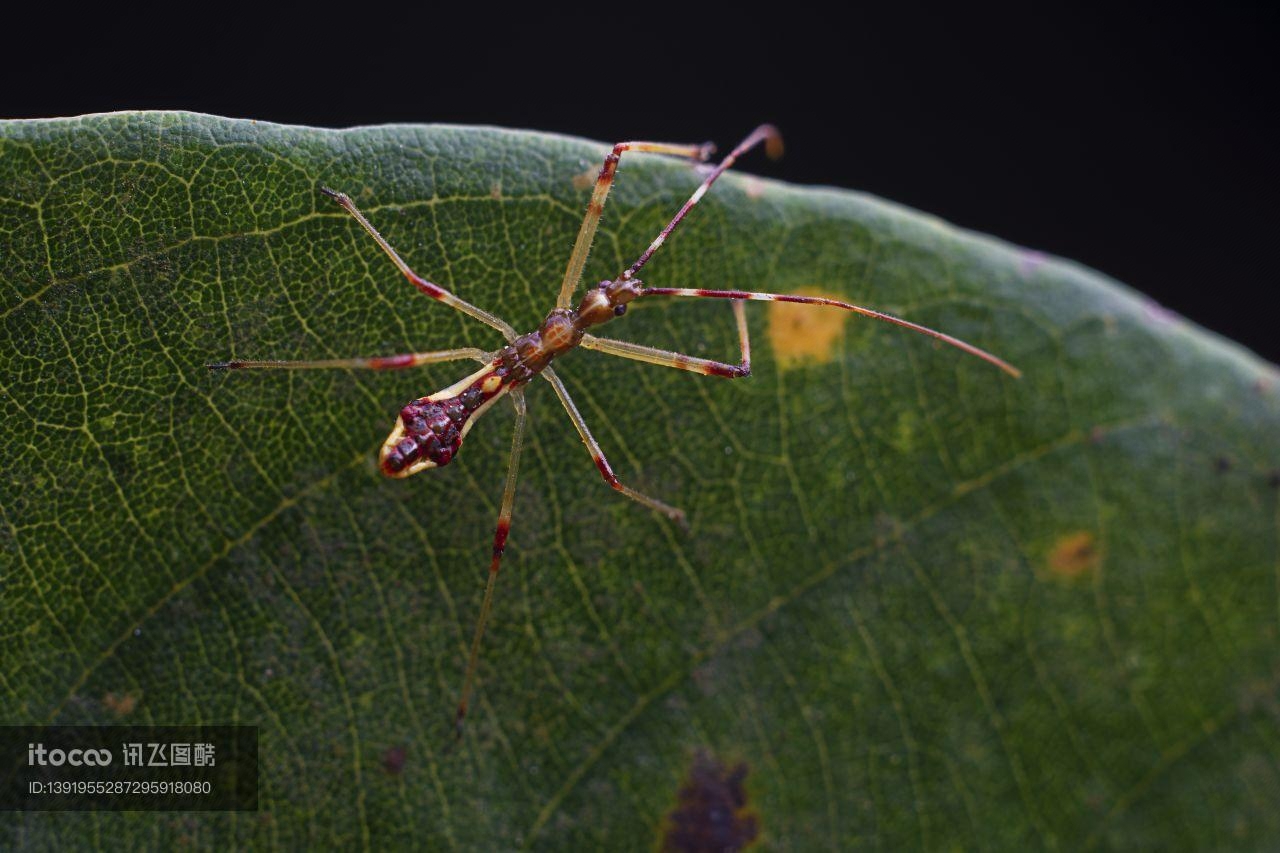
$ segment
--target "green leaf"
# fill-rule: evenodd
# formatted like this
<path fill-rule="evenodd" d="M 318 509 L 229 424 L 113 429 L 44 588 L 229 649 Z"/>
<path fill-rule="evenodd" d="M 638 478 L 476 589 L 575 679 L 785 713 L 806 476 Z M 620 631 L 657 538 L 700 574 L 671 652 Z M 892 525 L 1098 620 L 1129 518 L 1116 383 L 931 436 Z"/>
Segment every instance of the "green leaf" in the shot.
<path fill-rule="evenodd" d="M 577 351 L 558 368 L 624 481 L 689 511 L 689 533 L 607 489 L 545 382 L 530 387 L 530 427 L 509 549 L 483 656 L 478 701 L 461 746 L 446 753 L 472 625 L 479 609 L 513 418 L 507 405 L 482 419 L 452 466 L 397 482 L 378 473 L 375 453 L 401 405 L 469 373 L 465 363 L 378 374 L 338 371 L 209 373 L 206 363 L 232 358 L 321 358 L 500 344 L 492 330 L 413 291 L 350 218 L 317 191 L 321 184 L 345 190 L 420 273 L 529 330 L 550 308 L 605 145 L 534 133 L 422 126 L 323 131 L 183 114 L 140 113 L 0 124 L 0 296 L 6 342 L 1 369 L 0 710 L 4 723 L 240 723 L 261 729 L 261 806 L 258 814 L 9 814 L 0 819 L 3 846 L 649 848 L 661 843 L 677 809 L 691 832 L 720 817 L 771 847 L 1245 847 L 1271 844 L 1280 832 L 1277 638 L 1280 420 L 1276 370 L 1088 270 L 965 232 L 865 195 L 727 175 L 644 270 L 649 285 L 824 292 L 904 316 L 984 346 L 1024 369 L 1022 381 L 920 336 L 830 311 L 749 304 L 754 375 L 734 383 Z M 614 275 L 639 253 L 700 179 L 686 163 L 628 154 L 588 267 L 588 281 Z M 722 301 L 648 299 L 608 332 L 703 357 L 736 358 L 732 312 Z"/>

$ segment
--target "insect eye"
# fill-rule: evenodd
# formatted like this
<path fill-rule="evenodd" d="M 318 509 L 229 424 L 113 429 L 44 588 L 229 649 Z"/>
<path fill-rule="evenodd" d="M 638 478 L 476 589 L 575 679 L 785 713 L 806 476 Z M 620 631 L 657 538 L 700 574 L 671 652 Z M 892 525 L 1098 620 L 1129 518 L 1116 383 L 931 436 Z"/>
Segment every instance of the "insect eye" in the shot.
<path fill-rule="evenodd" d="M 615 305 L 613 313 L 619 317 L 624 315 L 627 310 L 627 305 Z"/>

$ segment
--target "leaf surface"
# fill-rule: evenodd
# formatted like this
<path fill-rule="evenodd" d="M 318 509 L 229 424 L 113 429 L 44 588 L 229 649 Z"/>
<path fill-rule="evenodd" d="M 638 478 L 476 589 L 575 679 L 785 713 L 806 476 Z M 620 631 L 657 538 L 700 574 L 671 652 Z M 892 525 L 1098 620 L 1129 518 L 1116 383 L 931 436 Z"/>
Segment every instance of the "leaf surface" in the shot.
<path fill-rule="evenodd" d="M 316 190 L 322 184 L 347 191 L 418 272 L 528 330 L 550 309 L 605 145 L 536 133 L 424 126 L 325 131 L 184 114 L 139 113 L 0 124 L 0 312 L 7 344 L 1 356 L 0 715 L 7 723 L 241 723 L 261 730 L 261 806 L 258 814 L 8 814 L 0 820 L 5 847 L 153 846 L 653 848 L 679 820 L 712 832 L 723 819 L 770 847 L 1256 846 L 1278 836 L 1277 500 L 1280 489 L 1280 413 L 1276 370 L 1096 274 L 853 192 L 785 186 L 745 174 L 726 175 L 643 272 L 649 285 L 823 293 L 898 314 L 989 348 L 1025 371 L 1021 382 L 915 334 L 829 311 L 749 304 L 754 376 L 733 383 L 578 351 L 557 367 L 624 481 L 689 511 L 688 534 L 604 486 L 549 387 L 535 383 L 514 524 L 466 740 L 446 754 L 467 645 L 481 598 L 513 417 L 506 405 L 481 420 L 450 467 L 394 482 L 378 474 L 375 453 L 401 405 L 470 373 L 465 363 L 382 374 L 330 371 L 211 374 L 204 364 L 231 358 L 324 358 L 501 344 L 493 331 L 413 291 L 348 216 Z M 686 163 L 627 155 L 588 266 L 588 282 L 615 275 L 638 254 L 700 180 Z M 608 333 L 708 358 L 736 359 L 732 311 L 722 301 L 649 300 Z"/>

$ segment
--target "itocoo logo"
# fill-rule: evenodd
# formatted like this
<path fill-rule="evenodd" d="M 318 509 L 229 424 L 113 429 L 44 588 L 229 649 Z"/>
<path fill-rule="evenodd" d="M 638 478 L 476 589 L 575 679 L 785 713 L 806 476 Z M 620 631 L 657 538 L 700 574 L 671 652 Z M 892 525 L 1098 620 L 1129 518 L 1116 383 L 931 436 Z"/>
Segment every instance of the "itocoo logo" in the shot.
<path fill-rule="evenodd" d="M 73 749 L 65 751 L 57 748 L 47 750 L 43 743 L 35 744 L 28 743 L 28 766 L 61 766 L 65 765 L 78 766 L 105 766 L 111 764 L 112 756 L 109 749 Z"/>

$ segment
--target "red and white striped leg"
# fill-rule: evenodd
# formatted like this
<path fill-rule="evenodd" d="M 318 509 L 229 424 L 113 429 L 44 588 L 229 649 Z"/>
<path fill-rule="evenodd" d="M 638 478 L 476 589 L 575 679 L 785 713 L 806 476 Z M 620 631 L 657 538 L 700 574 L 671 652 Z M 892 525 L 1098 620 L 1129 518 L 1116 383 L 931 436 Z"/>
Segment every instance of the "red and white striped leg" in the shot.
<path fill-rule="evenodd" d="M 581 347 L 630 359 L 707 375 L 733 379 L 747 377 L 751 374 L 749 333 L 742 301 L 737 299 L 732 303 L 739 333 L 741 359 L 738 366 L 707 359 L 694 357 L 671 351 L 585 334 L 581 342 Z"/>
<path fill-rule="evenodd" d="M 561 402 L 568 413 L 605 482 L 619 492 L 653 510 L 661 513 L 682 526 L 687 526 L 686 515 L 684 511 L 630 488 L 619 481 L 572 399 L 563 383 L 549 366 L 541 374 L 554 387 Z"/>
<path fill-rule="evenodd" d="M 640 297 L 662 296 L 784 302 L 825 306 L 840 308 L 864 316 L 890 323 L 936 339 L 990 363 L 1016 378 L 1021 377 L 1021 372 L 1010 364 L 988 352 L 952 336 L 872 309 L 828 298 L 733 290 L 714 290 L 683 288 L 666 288 L 646 287 L 641 289 Z"/>
<path fill-rule="evenodd" d="M 332 198 L 357 220 L 362 227 L 369 233 L 407 279 L 421 291 L 434 299 L 463 312 L 501 332 L 509 343 L 516 338 L 516 331 L 506 321 L 461 299 L 446 289 L 423 278 L 414 272 L 357 208 L 346 194 L 321 186 L 320 191 Z"/>
<path fill-rule="evenodd" d="M 516 486 L 527 412 L 523 391 L 518 388 L 509 393 L 516 411 L 516 416 L 506 482 L 494 536 L 490 567 L 480 612 L 470 648 L 460 699 L 454 719 L 455 737 L 460 739 L 474 686 L 476 671 L 482 642 L 491 608 L 502 557 L 504 553 L 511 524 L 513 503 Z"/>
<path fill-rule="evenodd" d="M 237 360 L 208 364 L 208 368 L 214 370 L 256 369 L 319 369 L 338 368 L 383 370 L 408 368 L 433 363 L 470 359 L 484 362 L 488 360 L 488 354 L 477 348 L 459 348 L 449 350 L 418 353 L 404 353 L 386 356 L 296 361 L 264 360 Z"/>
<path fill-rule="evenodd" d="M 686 215 L 701 199 L 713 183 L 734 164 L 737 158 L 762 142 L 766 143 L 766 153 L 773 159 L 781 157 L 783 149 L 781 135 L 773 125 L 764 124 L 757 128 L 726 156 L 706 178 L 639 258 L 625 271 L 621 274 L 620 279 L 630 279 L 638 271 L 661 246 Z"/>
<path fill-rule="evenodd" d="M 684 145 L 635 141 L 617 143 L 606 157 L 597 179 L 568 263 L 556 307 L 565 308 L 570 306 L 573 295 L 580 281 L 614 177 L 619 160 L 624 152 L 654 153 L 694 159 L 700 162 L 707 160 L 714 151 L 714 145 L 707 143 L 700 145 Z"/>

